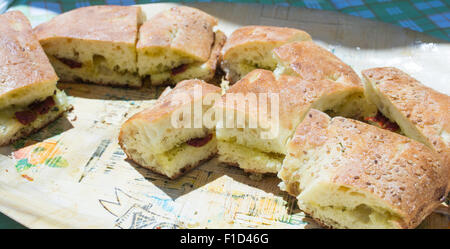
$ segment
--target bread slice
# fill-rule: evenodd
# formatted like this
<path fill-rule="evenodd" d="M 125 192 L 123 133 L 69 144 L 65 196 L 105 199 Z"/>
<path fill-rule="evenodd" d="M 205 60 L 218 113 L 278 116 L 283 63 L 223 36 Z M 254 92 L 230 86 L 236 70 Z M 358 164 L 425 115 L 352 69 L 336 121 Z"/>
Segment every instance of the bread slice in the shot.
<path fill-rule="evenodd" d="M 76 9 L 57 16 L 51 20 L 36 27 L 34 31 L 61 80 L 69 82 L 80 81 L 106 85 L 140 87 L 142 83 L 137 71 L 136 44 L 138 37 L 138 28 L 143 19 L 140 7 L 126 6 L 90 6 Z"/>
<path fill-rule="evenodd" d="M 446 164 L 450 165 L 450 97 L 425 86 L 415 79 L 399 69 L 390 67 L 366 69 L 362 73 L 364 78 L 365 90 L 369 100 L 376 104 L 379 110 L 388 118 L 392 121 L 397 123 L 402 131 L 405 135 L 422 143 L 433 149 L 444 158 Z"/>
<path fill-rule="evenodd" d="M 347 84 L 328 80 L 314 81 L 303 80 L 298 77 L 282 75 L 277 79 L 271 71 L 260 69 L 256 69 L 228 89 L 222 100 L 215 105 L 215 109 L 218 116 L 216 131 L 219 147 L 219 161 L 234 165 L 238 165 L 245 170 L 255 173 L 277 173 L 286 152 L 286 144 L 305 115 L 312 108 L 317 108 L 321 110 L 327 110 L 337 115 L 357 116 L 361 115 L 359 107 L 354 103 L 366 102 L 363 96 L 363 87 L 359 84 Z M 370 113 L 376 112 L 376 107 L 372 106 Z"/>
<path fill-rule="evenodd" d="M 293 138 L 288 145 L 288 152 L 278 176 L 284 181 L 280 186 L 298 199 L 299 208 L 326 226 L 336 228 L 414 228 L 444 200 L 448 192 L 446 188 L 450 173 L 450 166 L 442 163 L 434 152 L 422 144 L 401 135 L 354 120 L 341 117 L 332 118 L 317 110 L 311 110 L 297 129 Z"/>
<path fill-rule="evenodd" d="M 275 74 L 279 75 L 283 74 L 296 76 L 306 80 L 319 80 L 326 79 L 338 82 L 356 84 L 360 84 L 360 79 L 350 66 L 346 64 L 332 53 L 322 47 L 311 41 L 305 41 L 303 42 L 295 42 L 287 44 L 275 49 L 273 52 L 275 58 L 277 62 L 277 67 L 274 72 Z"/>
<path fill-rule="evenodd" d="M 169 92 L 165 91 L 152 107 L 133 116 L 122 125 L 119 137 L 119 142 L 122 148 L 131 160 L 144 167 L 173 179 L 183 174 L 187 170 L 216 155 L 217 147 L 214 132 L 214 123 L 199 122 L 199 118 L 203 119 L 203 115 L 209 111 L 212 103 L 207 102 L 207 98 L 220 98 L 221 89 L 199 80 L 187 80 L 181 82 Z"/>
<path fill-rule="evenodd" d="M 273 49 L 290 42 L 297 41 L 306 41 L 311 40 L 310 35 L 304 31 L 292 28 L 268 26 L 245 26 L 234 31 L 229 38 L 222 51 L 223 60 L 221 66 L 226 74 L 226 78 L 232 83 L 236 82 L 253 70 L 258 68 L 262 69 L 273 70 L 276 68 L 277 63 L 272 54 Z"/>
<path fill-rule="evenodd" d="M 143 77 L 150 77 L 151 85 L 174 84 L 185 79 L 195 78 L 209 81 L 213 79 L 219 58 L 219 54 L 226 39 L 225 34 L 220 31 L 214 32 L 213 29 L 217 24 L 217 19 L 197 9 L 182 6 L 180 7 L 175 7 L 160 13 L 146 21 L 140 28 L 140 38 L 137 44 L 139 74 Z"/>
<path fill-rule="evenodd" d="M 43 127 L 60 116 L 71 107 L 67 102 L 66 95 L 58 90 L 56 86 L 58 78 L 38 41 L 32 31 L 30 23 L 22 13 L 17 11 L 13 11 L 0 15 L 0 55 L 0 146 L 8 144 L 29 134 Z"/>

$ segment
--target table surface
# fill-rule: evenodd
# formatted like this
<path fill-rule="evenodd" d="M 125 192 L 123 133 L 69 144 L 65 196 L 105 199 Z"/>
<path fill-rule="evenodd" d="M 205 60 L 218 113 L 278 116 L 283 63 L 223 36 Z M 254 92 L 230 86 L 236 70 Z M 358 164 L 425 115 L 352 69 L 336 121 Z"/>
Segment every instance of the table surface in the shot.
<path fill-rule="evenodd" d="M 216 1 L 217 2 L 232 2 L 251 3 L 272 4 L 284 6 L 291 6 L 325 10 L 330 10 L 370 19 L 383 21 L 428 34 L 445 40 L 450 41 L 450 0 L 403 0 L 399 1 L 393 0 L 312 0 L 290 1 L 268 0 L 230 0 L 226 1 Z M 192 1 L 172 1 L 108 0 L 101 1 L 97 0 L 71 0 L 67 1 L 47 0 L 34 1 L 32 0 L 20 0 L 14 1 L 0 0 L 0 11 L 5 2 L 8 4 L 7 10 L 20 10 L 30 17 L 33 25 L 40 23 L 49 17 L 75 8 L 98 4 L 114 4 L 125 5 L 140 4 L 152 2 L 194 2 Z M 0 213 L 0 228 L 25 228 L 25 227 L 6 216 Z M 205 1 L 208 2 L 215 2 L 215 1 Z"/>

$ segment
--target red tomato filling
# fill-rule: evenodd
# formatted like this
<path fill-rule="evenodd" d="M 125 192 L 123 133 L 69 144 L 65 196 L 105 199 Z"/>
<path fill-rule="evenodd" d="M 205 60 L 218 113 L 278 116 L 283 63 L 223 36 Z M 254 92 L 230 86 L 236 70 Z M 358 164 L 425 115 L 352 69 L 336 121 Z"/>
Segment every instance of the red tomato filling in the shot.
<path fill-rule="evenodd" d="M 391 131 L 395 132 L 399 130 L 400 129 L 398 125 L 396 123 L 392 122 L 387 118 L 380 112 L 378 111 L 375 117 L 371 117 L 365 118 L 366 121 L 370 121 L 375 123 L 379 125 L 382 128 Z"/>
<path fill-rule="evenodd" d="M 212 134 L 208 134 L 208 135 L 202 138 L 196 138 L 188 140 L 186 143 L 191 146 L 197 147 L 201 147 L 205 145 L 211 140 L 213 136 Z"/>
<path fill-rule="evenodd" d="M 27 125 L 36 120 L 37 116 L 40 115 L 46 114 L 54 105 L 55 107 L 55 102 L 52 96 L 49 96 L 44 100 L 40 102 L 36 102 L 29 105 L 30 110 L 20 111 L 15 113 L 15 116 L 20 123 L 24 125 Z"/>

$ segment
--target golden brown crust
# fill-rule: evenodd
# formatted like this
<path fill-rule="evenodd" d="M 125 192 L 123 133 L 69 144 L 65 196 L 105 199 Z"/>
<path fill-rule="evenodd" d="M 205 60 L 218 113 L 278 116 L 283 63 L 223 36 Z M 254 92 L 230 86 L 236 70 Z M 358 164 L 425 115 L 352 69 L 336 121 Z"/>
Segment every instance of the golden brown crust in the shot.
<path fill-rule="evenodd" d="M 373 82 L 375 86 L 384 97 L 388 98 L 395 108 L 401 112 L 420 132 L 424 137 L 428 139 L 428 146 L 440 153 L 445 154 L 447 158 L 446 162 L 450 164 L 450 148 L 446 141 L 440 136 L 444 132 L 450 135 L 450 97 L 423 85 L 415 79 L 397 68 L 389 67 L 382 67 L 369 69 L 362 71 L 362 76 Z"/>
<path fill-rule="evenodd" d="M 270 71 L 262 69 L 255 69 L 227 90 L 227 92 L 223 97 L 223 103 L 226 103 L 227 96 L 231 93 L 241 93 L 245 95 L 248 93 L 279 93 L 279 116 L 280 126 L 290 130 L 294 130 L 298 122 L 295 122 L 301 113 L 308 110 L 313 103 L 320 98 L 327 95 L 331 95 L 336 92 L 355 91 L 362 91 L 362 87 L 350 86 L 337 82 L 326 80 L 313 81 L 303 80 L 298 77 L 283 75 L 277 79 L 274 74 Z M 243 104 L 233 107 L 244 112 L 247 105 Z M 258 113 L 258 110 L 249 110 L 249 113 Z M 267 105 L 270 106 L 270 100 Z"/>
<path fill-rule="evenodd" d="M 139 49 L 147 49 L 151 47 L 169 48 L 180 51 L 194 58 L 198 61 L 207 61 L 210 56 L 211 48 L 214 41 L 214 36 L 213 27 L 217 25 L 217 19 L 202 11 L 189 7 L 181 6 L 179 7 L 174 7 L 169 10 L 160 13 L 146 21 L 140 28 L 140 37 L 136 47 Z"/>
<path fill-rule="evenodd" d="M 35 34 L 41 42 L 54 38 L 70 38 L 87 40 L 135 44 L 137 39 L 138 25 L 141 20 L 141 11 L 140 7 L 128 6 L 100 5 L 102 6 L 93 6 L 78 8 L 55 17 L 50 21 L 37 26 L 34 30 Z"/>
<path fill-rule="evenodd" d="M 328 148 L 341 147 L 341 153 L 334 157 L 331 164 L 326 170 L 331 175 L 330 180 L 334 183 L 358 189 L 372 194 L 398 212 L 403 217 L 398 226 L 405 228 L 414 228 L 441 203 L 447 194 L 446 187 L 450 174 L 449 166 L 441 163 L 436 154 L 424 145 L 401 135 L 354 120 L 338 117 L 332 119 L 322 112 L 312 109 L 298 128 L 289 146 L 291 155 L 300 158 L 305 151 L 324 146 Z"/>
<path fill-rule="evenodd" d="M 274 54 L 280 62 L 291 69 L 300 77 L 307 80 L 315 80 L 328 79 L 354 85 L 362 86 L 360 79 L 350 66 L 346 64 L 332 53 L 311 41 L 305 41 L 303 42 L 294 42 L 286 44 L 278 48 L 274 49 Z"/>
<path fill-rule="evenodd" d="M 30 23 L 24 15 L 18 11 L 11 11 L 0 16 L 0 93 L 0 97 L 4 96 L 9 92 L 17 89 L 24 88 L 37 84 L 47 83 L 51 82 L 56 84 L 58 78 L 42 48 L 32 31 Z"/>
<path fill-rule="evenodd" d="M 249 44 L 256 42 L 260 42 L 278 44 L 283 44 L 287 42 L 292 41 L 297 38 L 302 38 L 302 40 L 312 40 L 309 34 L 301 30 L 291 28 L 270 26 L 246 26 L 238 29 L 234 31 L 229 38 L 223 49 L 223 54 L 225 58 L 228 51 L 236 47 Z"/>
<path fill-rule="evenodd" d="M 143 120 L 149 123 L 156 122 L 166 117 L 171 114 L 189 101 L 195 101 L 197 96 L 194 92 L 197 89 L 196 86 L 200 87 L 202 92 L 200 97 L 204 97 L 209 94 L 214 93 L 220 94 L 221 88 L 207 83 L 201 80 L 184 80 L 177 84 L 175 88 L 160 97 L 153 106 L 134 115 L 121 126 L 126 127 L 128 123 L 131 123 L 135 120 Z M 122 141 L 123 132 L 123 128 L 122 128 L 119 137 L 119 141 Z"/>

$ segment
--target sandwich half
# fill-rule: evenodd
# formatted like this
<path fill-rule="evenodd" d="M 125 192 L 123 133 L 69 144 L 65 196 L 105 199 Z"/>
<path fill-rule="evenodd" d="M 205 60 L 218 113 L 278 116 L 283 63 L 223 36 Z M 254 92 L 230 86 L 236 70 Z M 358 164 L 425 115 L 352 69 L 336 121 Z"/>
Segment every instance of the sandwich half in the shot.
<path fill-rule="evenodd" d="M 141 87 L 142 83 L 137 71 L 136 44 L 138 37 L 138 28 L 142 21 L 142 15 L 140 7 L 126 6 L 90 6 L 76 9 L 57 16 L 51 20 L 36 27 L 34 31 L 57 73 L 62 81 L 72 82 L 79 81 L 98 84 L 118 86 Z"/>
<path fill-rule="evenodd" d="M 211 117 L 211 123 L 202 122 L 202 117 L 208 113 L 212 104 L 208 99 L 220 98 L 221 88 L 208 84 L 200 80 L 186 80 L 181 82 L 172 90 L 164 92 L 152 107 L 134 115 L 122 125 L 119 137 L 119 143 L 129 159 L 141 166 L 168 177 L 174 179 L 207 160 L 215 156 L 217 152 L 216 141 L 214 130 L 214 121 Z"/>
<path fill-rule="evenodd" d="M 222 52 L 222 59 L 221 66 L 226 74 L 226 78 L 232 83 L 236 82 L 254 69 L 264 69 L 273 71 L 276 67 L 277 63 L 272 54 L 272 50 L 287 43 L 295 41 L 310 41 L 311 39 L 310 35 L 304 31 L 292 28 L 268 26 L 245 26 L 234 31 L 226 42 Z"/>
<path fill-rule="evenodd" d="M 71 108 L 67 101 L 65 94 L 57 89 L 56 85 L 58 78 L 43 50 L 33 33 L 29 21 L 21 12 L 13 11 L 0 15 L 0 123 L 0 145 L 6 145 L 14 141 L 30 134 L 40 129 L 60 116 L 65 112 Z"/>
<path fill-rule="evenodd" d="M 355 98 L 365 102 L 363 95 L 363 88 L 361 84 L 345 83 L 327 80 L 313 81 L 302 80 L 298 77 L 283 75 L 277 78 L 270 70 L 256 69 L 228 89 L 222 100 L 215 105 L 215 110 L 218 116 L 216 130 L 216 134 L 218 142 L 218 149 L 219 161 L 242 168 L 247 172 L 260 174 L 265 173 L 277 173 L 286 154 L 286 144 L 294 132 L 297 126 L 312 107 L 338 115 L 352 116 L 369 115 L 376 111 L 376 106 L 372 106 L 366 110 L 367 114 L 360 113 L 360 107 L 355 108 Z"/>
<path fill-rule="evenodd" d="M 195 78 L 210 82 L 214 77 L 221 49 L 225 42 L 226 38 L 225 34 L 220 31 L 213 32 L 213 28 L 217 25 L 217 19 L 204 12 L 193 8 L 181 6 L 172 8 L 156 15 L 145 22 L 140 29 L 140 36 L 137 46 L 139 75 L 144 78 L 149 79 L 152 85 L 175 84 L 182 80 Z"/>
<path fill-rule="evenodd" d="M 324 113 L 317 110 L 311 110 L 306 116 L 305 120 L 299 125 L 292 139 L 288 144 L 287 155 L 278 176 L 282 179 L 281 188 L 297 198 L 299 208 L 326 227 L 339 228 L 414 228 L 444 200 L 448 192 L 446 188 L 450 173 L 449 165 L 442 164 L 435 152 L 424 145 L 407 137 L 354 120 L 341 117 L 331 118 Z"/>
<path fill-rule="evenodd" d="M 395 122 L 400 128 L 403 134 L 424 144 L 436 151 L 445 159 L 446 163 L 450 165 L 450 97 L 425 86 L 415 79 L 399 69 L 391 67 L 386 67 L 382 68 L 373 68 L 362 71 L 365 87 L 366 94 L 370 101 L 376 104 L 381 113 L 391 122 Z"/>

